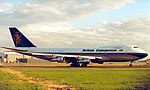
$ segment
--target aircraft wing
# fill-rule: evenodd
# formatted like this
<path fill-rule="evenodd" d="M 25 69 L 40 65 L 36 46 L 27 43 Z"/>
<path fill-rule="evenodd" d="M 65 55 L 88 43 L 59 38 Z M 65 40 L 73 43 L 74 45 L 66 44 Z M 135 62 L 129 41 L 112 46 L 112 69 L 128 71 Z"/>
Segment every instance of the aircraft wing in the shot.
<path fill-rule="evenodd" d="M 31 53 L 27 51 L 29 50 L 21 49 L 14 48 L 8 47 L 0 47 L 2 48 L 13 51 L 17 53 L 23 54 L 26 55 L 31 56 L 42 59 L 47 60 L 51 60 L 52 58 L 52 54 L 48 54 L 36 53 Z"/>
<path fill-rule="evenodd" d="M 13 51 L 18 52 L 27 52 L 28 50 L 19 49 L 7 47 L 0 47 L 2 48 Z"/>
<path fill-rule="evenodd" d="M 69 63 L 73 62 L 84 63 L 89 63 L 90 61 L 96 63 L 103 63 L 102 59 L 103 61 L 103 58 L 101 57 L 87 56 L 78 55 L 74 55 L 60 54 L 50 54 L 40 53 L 28 52 L 28 50 L 26 49 L 10 48 L 11 47 L 0 47 L 2 48 L 10 50 L 18 53 L 26 55 L 31 56 L 42 59 L 54 62 L 64 62 Z"/>

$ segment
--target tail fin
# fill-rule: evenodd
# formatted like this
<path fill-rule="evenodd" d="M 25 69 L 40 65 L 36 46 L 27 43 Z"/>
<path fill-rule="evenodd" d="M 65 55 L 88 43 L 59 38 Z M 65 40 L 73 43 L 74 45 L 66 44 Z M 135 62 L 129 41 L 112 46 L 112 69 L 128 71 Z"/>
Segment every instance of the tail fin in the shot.
<path fill-rule="evenodd" d="M 10 32 L 14 43 L 15 47 L 37 47 L 25 37 L 16 27 L 10 27 L 9 30 L 10 28 Z"/>

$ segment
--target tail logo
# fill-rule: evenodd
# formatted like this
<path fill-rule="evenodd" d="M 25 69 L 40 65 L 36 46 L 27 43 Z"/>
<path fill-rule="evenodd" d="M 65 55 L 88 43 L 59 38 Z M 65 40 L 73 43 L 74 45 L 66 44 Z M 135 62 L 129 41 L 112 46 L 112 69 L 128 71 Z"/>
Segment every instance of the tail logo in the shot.
<path fill-rule="evenodd" d="M 14 35 L 14 40 L 16 45 L 19 45 L 21 41 L 21 34 L 20 36 L 18 32 L 17 31 Z"/>

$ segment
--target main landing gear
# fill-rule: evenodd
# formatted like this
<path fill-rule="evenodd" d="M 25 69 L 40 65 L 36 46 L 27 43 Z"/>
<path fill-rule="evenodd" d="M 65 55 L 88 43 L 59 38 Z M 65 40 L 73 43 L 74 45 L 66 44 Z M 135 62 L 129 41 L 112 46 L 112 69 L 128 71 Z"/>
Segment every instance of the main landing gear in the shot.
<path fill-rule="evenodd" d="M 83 63 L 82 62 L 81 67 L 87 67 L 87 63 Z"/>
<path fill-rule="evenodd" d="M 73 64 L 73 61 L 70 65 L 70 67 L 80 67 L 80 64 L 78 62 L 74 62 Z M 82 62 L 81 67 L 87 67 L 87 63 L 83 63 Z"/>
<path fill-rule="evenodd" d="M 129 67 L 130 67 L 134 66 L 132 65 L 133 61 L 131 61 L 131 64 L 130 62 Z"/>
<path fill-rule="evenodd" d="M 72 63 L 71 62 L 70 67 L 80 67 L 80 64 L 78 63 Z"/>

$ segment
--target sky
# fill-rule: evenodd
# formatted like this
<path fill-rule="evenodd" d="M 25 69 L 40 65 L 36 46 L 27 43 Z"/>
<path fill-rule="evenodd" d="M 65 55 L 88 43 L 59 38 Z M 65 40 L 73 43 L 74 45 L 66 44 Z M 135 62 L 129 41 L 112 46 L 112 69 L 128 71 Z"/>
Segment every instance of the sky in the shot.
<path fill-rule="evenodd" d="M 16 27 L 30 39 L 36 46 L 41 47 L 65 47 L 63 48 L 70 47 L 97 47 L 113 45 L 137 45 L 141 48 L 150 53 L 150 34 L 149 36 L 150 30 L 150 0 L 0 0 L 0 39 L 0 46 L 5 46 L 14 47 L 8 28 L 11 27 Z"/>

